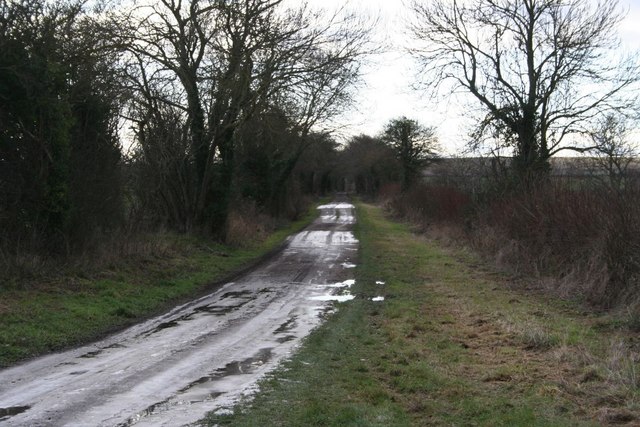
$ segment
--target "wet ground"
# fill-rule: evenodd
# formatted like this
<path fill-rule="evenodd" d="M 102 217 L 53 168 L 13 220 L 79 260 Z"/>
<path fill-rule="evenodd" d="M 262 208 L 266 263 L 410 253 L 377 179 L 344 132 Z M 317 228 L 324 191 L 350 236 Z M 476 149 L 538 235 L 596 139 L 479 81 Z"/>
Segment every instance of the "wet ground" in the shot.
<path fill-rule="evenodd" d="M 259 379 L 295 350 L 300 341 L 334 309 L 336 304 L 353 298 L 349 291 L 352 284 L 358 241 L 353 237 L 354 207 L 347 203 L 334 203 L 320 207 L 321 215 L 311 226 L 291 238 L 286 248 L 279 254 L 239 280 L 226 284 L 215 292 L 94 344 L 41 358 L 0 372 L 0 426 L 178 426 L 190 424 L 204 417 L 208 411 L 229 409 L 241 396 L 254 392 Z"/>

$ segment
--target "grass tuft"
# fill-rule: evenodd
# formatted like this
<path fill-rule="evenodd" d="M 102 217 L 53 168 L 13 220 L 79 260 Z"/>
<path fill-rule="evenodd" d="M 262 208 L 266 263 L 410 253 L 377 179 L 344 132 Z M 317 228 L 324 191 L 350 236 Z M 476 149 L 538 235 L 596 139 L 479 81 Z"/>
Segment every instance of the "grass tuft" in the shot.
<path fill-rule="evenodd" d="M 551 349 L 559 344 L 560 340 L 554 335 L 537 326 L 531 325 L 524 325 L 524 329 L 521 333 L 520 337 L 525 348 L 525 349 L 532 350 L 546 351 Z"/>

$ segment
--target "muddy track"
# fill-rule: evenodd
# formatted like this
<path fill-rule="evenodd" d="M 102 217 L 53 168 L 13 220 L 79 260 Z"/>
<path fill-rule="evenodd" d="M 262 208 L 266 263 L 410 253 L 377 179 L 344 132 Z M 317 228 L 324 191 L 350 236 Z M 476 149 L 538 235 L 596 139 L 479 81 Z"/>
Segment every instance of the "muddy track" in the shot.
<path fill-rule="evenodd" d="M 0 372 L 0 426 L 181 426 L 200 420 L 209 411 L 229 408 L 240 397 L 254 390 L 258 380 L 294 350 L 302 338 L 321 322 L 326 313 L 334 309 L 333 300 L 347 300 L 358 243 L 351 232 L 355 221 L 353 206 L 347 203 L 333 203 L 321 207 L 321 216 L 309 227 L 292 237 L 284 250 L 253 270 L 209 294 L 91 345 L 43 357 Z"/>

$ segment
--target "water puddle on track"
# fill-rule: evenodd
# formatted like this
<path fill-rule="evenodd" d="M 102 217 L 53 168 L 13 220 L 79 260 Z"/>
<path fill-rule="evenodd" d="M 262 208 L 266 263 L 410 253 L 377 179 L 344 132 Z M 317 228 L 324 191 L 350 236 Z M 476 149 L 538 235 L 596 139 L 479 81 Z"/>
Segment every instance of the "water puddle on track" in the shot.
<path fill-rule="evenodd" d="M 213 304 L 201 306 L 194 309 L 195 312 L 221 316 L 227 314 L 240 308 L 248 302 L 248 299 L 247 301 L 237 305 L 221 305 Z"/>
<path fill-rule="evenodd" d="M 345 281 L 327 285 L 322 285 L 319 287 L 324 288 L 349 288 L 355 284 L 355 280 L 351 279 L 349 280 L 345 280 Z"/>
<path fill-rule="evenodd" d="M 116 349 L 126 348 L 127 347 L 119 343 L 116 343 L 97 349 L 93 351 L 90 351 L 79 356 L 76 358 L 83 359 L 92 359 L 102 354 L 105 350 Z M 64 362 L 56 365 L 56 367 L 60 366 L 71 365 L 76 365 L 76 362 Z"/>
<path fill-rule="evenodd" d="M 55 364 L 56 369 L 58 367 L 66 366 L 70 366 L 77 365 L 77 363 L 76 362 L 72 362 L 66 361 L 68 362 L 63 362 L 56 365 Z"/>
<path fill-rule="evenodd" d="M 346 294 L 344 295 L 323 295 L 311 297 L 309 299 L 313 301 L 330 302 L 344 302 L 352 300 L 356 297 L 355 296 L 351 294 Z"/>
<path fill-rule="evenodd" d="M 91 351 L 84 354 L 80 356 L 77 357 L 79 358 L 94 358 L 101 354 L 103 351 L 103 349 L 98 349 L 100 350 Z"/>
<path fill-rule="evenodd" d="M 296 327 L 297 321 L 297 316 L 292 316 L 292 317 L 287 320 L 287 321 L 277 328 L 274 332 L 274 334 L 279 334 L 290 331 L 291 330 Z"/>
<path fill-rule="evenodd" d="M 30 409 L 30 406 L 13 406 L 15 407 L 0 408 L 0 422 L 5 421 L 14 416 L 22 413 Z"/>
<path fill-rule="evenodd" d="M 215 304 L 211 304 L 194 307 L 192 312 L 171 320 L 158 324 L 156 327 L 144 334 L 144 336 L 148 336 L 170 328 L 177 327 L 182 322 L 191 320 L 196 314 L 204 314 L 218 316 L 222 316 L 237 310 L 241 308 L 252 300 L 251 296 L 254 293 L 250 291 L 235 291 L 231 292 L 227 292 L 221 296 L 220 301 L 231 298 L 240 299 L 240 303 L 231 305 Z"/>
<path fill-rule="evenodd" d="M 231 291 L 227 292 L 220 297 L 221 301 L 222 300 L 229 298 L 233 298 L 246 297 L 250 296 L 254 293 L 253 292 L 248 290 L 244 290 L 240 291 Z"/>
<path fill-rule="evenodd" d="M 155 328 L 153 332 L 158 332 L 163 330 L 166 329 L 178 326 L 178 320 L 176 319 L 177 320 L 173 320 L 161 323 Z M 182 320 L 188 320 L 186 319 L 179 319 Z"/>
<path fill-rule="evenodd" d="M 355 284 L 355 280 L 351 279 L 336 283 L 331 284 L 321 285 L 318 286 L 319 289 L 326 289 L 331 290 L 326 294 L 310 296 L 308 299 L 312 301 L 327 302 L 344 302 L 352 300 L 356 297 L 348 291 Z"/>
<path fill-rule="evenodd" d="M 298 337 L 294 335 L 287 335 L 276 339 L 276 341 L 280 344 L 295 340 Z"/>
<path fill-rule="evenodd" d="M 103 348 L 106 349 L 117 349 L 126 348 L 126 346 L 122 344 L 116 343 L 109 345 Z"/>
<path fill-rule="evenodd" d="M 123 423 L 117 425 L 117 427 L 129 427 L 134 425 L 143 419 L 156 414 L 169 410 L 173 407 L 181 405 L 189 405 L 214 400 L 225 393 L 213 390 L 213 386 L 215 382 L 231 376 L 252 374 L 263 365 L 271 360 L 273 356 L 273 348 L 263 348 L 252 357 L 239 361 L 230 362 L 222 368 L 218 369 L 211 374 L 200 378 L 196 380 L 179 390 L 177 394 L 169 399 L 153 404 L 146 409 L 131 417 Z M 198 395 L 198 400 L 180 399 L 180 395 L 184 395 L 201 386 L 206 386 L 206 391 Z"/>

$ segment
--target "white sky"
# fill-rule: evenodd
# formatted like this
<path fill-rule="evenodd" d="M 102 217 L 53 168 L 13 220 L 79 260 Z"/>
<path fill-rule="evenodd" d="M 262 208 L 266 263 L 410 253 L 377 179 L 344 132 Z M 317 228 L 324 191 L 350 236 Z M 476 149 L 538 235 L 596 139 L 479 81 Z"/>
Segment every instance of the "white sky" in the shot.
<path fill-rule="evenodd" d="M 312 6 L 330 9 L 343 6 L 380 20 L 374 34 L 376 41 L 390 45 L 386 52 L 376 56 L 365 69 L 364 86 L 356 93 L 356 102 L 354 108 L 339 118 L 338 122 L 343 128 L 341 135 L 348 136 L 363 133 L 374 135 L 378 134 L 389 120 L 403 115 L 423 123 L 437 128 L 440 141 L 447 154 L 454 154 L 463 150 L 470 123 L 465 117 L 464 111 L 460 104 L 453 100 L 438 102 L 411 89 L 411 85 L 415 80 L 414 62 L 410 56 L 403 50 L 407 43 L 405 20 L 408 14 L 402 0 L 308 0 Z M 640 0 L 620 0 L 620 6 L 629 9 L 627 17 L 620 26 L 620 35 L 624 49 L 640 50 Z"/>

